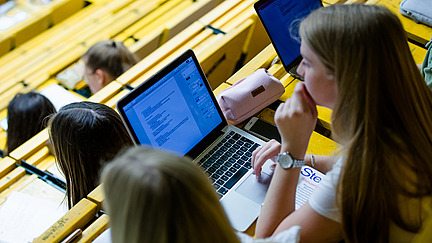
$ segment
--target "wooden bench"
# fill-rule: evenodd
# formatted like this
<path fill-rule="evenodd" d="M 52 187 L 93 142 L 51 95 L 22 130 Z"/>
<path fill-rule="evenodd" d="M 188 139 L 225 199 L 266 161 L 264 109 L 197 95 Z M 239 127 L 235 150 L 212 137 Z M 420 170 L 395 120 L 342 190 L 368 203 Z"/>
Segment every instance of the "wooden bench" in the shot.
<path fill-rule="evenodd" d="M 30 2 L 23 4 L 23 1 L 19 1 L 17 6 L 13 9 L 11 14 L 22 12 L 28 13 L 29 17 L 1 33 L 1 42 L 2 48 L 0 48 L 0 56 L 6 53 L 12 49 L 21 45 L 32 38 L 46 30 L 50 27 L 57 24 L 66 18 L 78 11 L 84 7 L 84 0 L 57 0 L 48 5 L 44 5 L 36 6 L 38 5 Z"/>
<path fill-rule="evenodd" d="M 408 18 L 402 15 L 399 11 L 399 7 L 401 0 L 368 0 L 366 4 L 374 4 L 381 5 L 385 6 L 395 13 L 400 19 L 409 39 L 413 40 L 415 42 L 424 47 L 425 44 L 431 40 L 432 32 L 432 28 L 422 24 L 419 24 Z"/>
<path fill-rule="evenodd" d="M 143 58 L 177 34 L 206 13 L 210 11 L 218 5 L 221 1 L 213 0 L 201 0 L 196 2 L 188 1 L 170 1 L 160 7 L 152 13 L 135 24 L 122 33 L 114 38 L 125 42 L 129 49 L 141 58 Z"/>
<path fill-rule="evenodd" d="M 94 219 L 97 212 L 97 205 L 89 200 L 87 199 L 82 199 L 71 209 L 55 224 L 43 234 L 34 241 L 35 243 L 40 242 L 59 242 L 70 234 L 77 229 L 82 229 L 93 219 Z"/>
<path fill-rule="evenodd" d="M 94 25 L 90 25 L 79 32 L 72 35 L 74 41 L 70 43 L 64 42 L 49 50 L 30 61 L 21 63 L 21 67 L 7 74 L 0 87 L 0 97 L 3 102 L 0 107 L 0 109 L 4 109 L 9 100 L 18 92 L 27 92 L 40 86 L 54 75 L 78 59 L 92 44 L 101 39 L 105 39 L 116 34 L 138 19 L 144 16 L 154 8 L 158 6 L 158 2 L 140 0 L 126 6 L 111 16 L 105 17 Z M 12 68 L 13 64 L 6 66 Z"/>
<path fill-rule="evenodd" d="M 136 65 L 137 66 L 124 76 L 119 77 L 118 81 L 122 83 L 128 83 L 133 87 L 137 86 L 159 70 L 173 60 L 183 52 L 188 49 L 193 49 L 201 63 L 206 63 L 201 57 L 204 51 L 213 48 L 205 44 L 213 41 L 214 45 L 218 41 L 223 42 L 231 38 L 229 32 L 236 32 L 236 27 L 249 19 L 253 19 L 253 15 L 251 11 L 249 11 L 255 1 L 243 1 L 228 12 L 224 14 L 218 19 L 211 22 L 203 22 L 207 20 L 207 16 L 204 17 L 185 30 L 185 34 L 191 32 L 195 35 L 191 39 L 191 35 L 182 35 L 183 32 L 177 36 Z M 221 33 L 217 34 L 211 29 L 206 29 L 202 30 L 200 23 L 206 26 L 212 25 L 211 26 L 226 33 L 225 35 Z M 218 86 L 224 80 L 222 79 L 216 80 L 209 77 L 210 84 L 214 88 Z M 209 72 L 205 68 L 214 68 L 214 65 L 207 65 L 204 69 L 205 74 Z M 222 61 L 229 61 L 218 59 L 212 59 L 217 62 L 220 66 Z M 245 39 L 243 46 L 247 43 Z M 231 22 L 237 24 L 227 24 Z M 195 27 L 195 31 L 191 29 Z"/>
<path fill-rule="evenodd" d="M 216 34 L 210 29 L 206 29 L 205 26 L 216 23 L 217 25 L 221 25 L 234 18 L 232 17 L 227 19 L 221 20 L 223 15 L 235 9 L 237 14 L 241 10 L 251 6 L 253 1 L 244 2 L 238 1 L 225 1 L 203 17 L 192 24 L 165 44 L 157 49 L 121 76 L 115 81 L 122 85 L 112 83 L 91 97 L 89 101 L 105 103 L 112 107 L 114 107 L 116 101 L 122 97 L 129 91 L 124 87 L 128 85 L 136 86 L 149 77 L 165 64 L 175 59 L 175 57 L 185 50 L 198 45 L 206 40 L 211 36 Z M 236 39 L 237 33 L 228 33 L 226 38 L 221 41 L 218 47 L 214 48 L 211 45 L 206 48 L 202 48 L 203 51 L 207 49 L 212 51 L 203 54 L 204 58 L 202 59 L 198 53 L 198 59 L 203 62 L 208 58 L 212 58 L 212 53 L 216 53 L 223 48 L 230 46 L 230 40 Z M 236 31 L 242 32 L 249 27 L 250 21 Z M 240 23 L 236 26 L 230 27 L 233 29 L 243 23 Z M 218 60 L 216 57 L 212 60 Z"/>

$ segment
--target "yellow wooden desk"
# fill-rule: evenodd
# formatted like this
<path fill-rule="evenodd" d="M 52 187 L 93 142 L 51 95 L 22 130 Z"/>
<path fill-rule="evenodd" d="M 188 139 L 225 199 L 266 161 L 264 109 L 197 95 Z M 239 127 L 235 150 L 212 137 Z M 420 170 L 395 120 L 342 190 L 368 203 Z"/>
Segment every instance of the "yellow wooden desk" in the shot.
<path fill-rule="evenodd" d="M 125 43 L 130 43 L 130 49 L 136 53 L 140 58 L 144 58 L 156 49 L 179 33 L 205 14 L 215 8 L 220 1 L 214 0 L 202 0 L 189 4 L 193 2 L 182 1 L 182 4 L 165 11 L 162 16 L 156 17 L 148 16 L 150 17 L 142 20 L 150 23 L 144 23 L 145 25 L 140 30 L 131 35 L 134 40 L 130 39 Z M 161 11 L 167 4 L 175 4 L 174 0 L 167 3 L 161 6 Z M 149 20 L 153 18 L 153 22 Z M 186 6 L 185 3 L 189 3 Z M 156 14 L 155 10 L 154 14 Z"/>
<path fill-rule="evenodd" d="M 95 239 L 108 228 L 109 221 L 109 217 L 105 214 L 104 214 L 99 217 L 92 223 L 83 231 L 82 236 L 77 242 L 78 243 L 91 242 Z"/>
<path fill-rule="evenodd" d="M 83 199 L 79 202 L 70 210 L 62 218 L 43 234 L 33 242 L 59 242 L 66 237 L 76 229 L 81 229 L 91 221 L 95 216 L 97 212 L 97 205 L 87 199 Z"/>
<path fill-rule="evenodd" d="M 44 129 L 32 138 L 14 150 L 9 153 L 10 157 L 15 159 L 16 160 L 25 160 L 34 154 L 35 154 L 35 152 L 40 150 L 46 145 L 46 141 L 47 141 L 49 137 L 48 130 Z"/>
<path fill-rule="evenodd" d="M 75 38 L 73 43 L 61 43 L 48 51 L 38 56 L 29 62 L 25 62 L 21 67 L 6 75 L 10 78 L 5 80 L 0 88 L 0 93 L 2 97 L 2 101 L 0 108 L 4 108 L 16 92 L 27 92 L 44 84 L 49 78 L 65 68 L 78 59 L 88 48 L 88 47 L 101 38 L 105 38 L 117 33 L 135 21 L 145 15 L 158 5 L 154 1 L 141 0 L 133 3 L 115 13 L 114 15 L 103 18 L 110 21 L 100 21 L 95 25 L 86 26 L 80 33 L 74 34 L 77 38 Z M 25 88 L 20 82 L 22 81 L 26 82 Z M 114 11 L 110 7 L 108 11 Z M 94 37 L 96 32 L 98 37 Z M 113 6 L 119 7 L 118 4 Z"/>
<path fill-rule="evenodd" d="M 414 60 L 416 64 L 422 64 L 426 55 L 427 50 L 424 48 L 416 45 L 409 42 L 409 47 L 413 56 Z"/>
<path fill-rule="evenodd" d="M 141 61 L 117 79 L 121 84 L 129 84 L 138 83 L 133 86 L 135 86 L 145 80 L 158 70 L 158 69 L 149 74 L 150 69 L 154 68 L 156 64 L 161 63 L 164 59 L 166 64 L 167 63 L 175 58 L 174 56 L 170 57 L 172 59 L 166 59 L 182 46 L 187 46 L 186 48 L 196 45 L 196 42 L 200 43 L 204 39 L 213 34 L 211 30 L 203 30 L 205 26 L 211 24 L 220 18 L 220 16 L 232 10 L 240 4 L 239 0 L 234 1 L 226 1 L 220 4 L 210 12 L 178 34 L 169 41 L 148 55 Z M 131 50 L 138 51 L 132 47 Z M 135 82 L 136 79 L 140 79 L 140 81 Z"/>
<path fill-rule="evenodd" d="M 160 69 L 170 61 L 174 59 L 184 51 L 189 48 L 196 47 L 194 49 L 201 64 L 210 82 L 212 88 L 218 87 L 234 70 L 235 66 L 240 58 L 242 49 L 246 42 L 254 23 L 252 18 L 243 17 L 239 19 L 234 18 L 233 21 L 238 24 L 228 25 L 231 31 L 223 35 L 214 35 L 211 29 L 202 30 L 203 28 L 199 21 L 191 26 L 180 34 L 148 56 L 130 70 L 118 78 L 117 82 L 125 84 L 131 82 L 132 87 L 136 87 L 145 80 Z M 89 100 L 106 103 L 109 107 L 114 107 L 115 103 L 129 91 L 117 84 L 112 84 L 105 88 Z M 191 39 L 186 33 L 195 36 Z M 225 24 L 222 21 L 217 24 Z M 247 7 L 251 5 L 242 5 Z M 252 4 L 251 0 L 248 4 Z M 216 37 L 210 39 L 209 37 Z"/>
<path fill-rule="evenodd" d="M 1 160 L 0 165 L 2 175 L 0 178 L 0 198 L 4 198 L 7 197 L 13 188 L 18 187 L 23 183 L 27 183 L 25 179 L 26 175 L 26 171 L 22 167 L 18 167 L 15 165 L 21 161 L 10 157 L 7 157 Z M 40 150 L 29 156 L 26 162 L 34 166 L 43 171 L 45 171 L 50 167 L 55 164 L 55 160 L 46 147 L 45 147 Z"/>
<path fill-rule="evenodd" d="M 167 43 L 156 50 L 149 55 L 143 60 L 122 75 L 117 79 L 116 83 L 112 83 L 88 99 L 91 101 L 105 103 L 111 107 L 114 107 L 115 103 L 129 91 L 122 88 L 125 84 L 131 83 L 138 77 L 140 81 L 137 84 L 151 75 L 147 71 L 154 69 L 156 73 L 155 65 L 166 59 L 169 56 L 175 58 L 173 54 L 174 52 L 187 43 L 192 43 L 189 41 L 195 38 L 195 42 L 203 37 L 194 38 L 203 32 L 204 26 L 201 19 L 191 25 Z M 218 18 L 221 12 L 228 11 L 238 5 L 239 5 L 239 1 L 228 1 L 216 6 L 218 7 L 202 18 L 211 22 Z M 203 36 L 207 37 L 213 35 L 212 30 L 206 30 Z M 204 60 L 211 57 L 211 54 L 206 54 Z M 146 73 L 145 77 L 142 76 Z"/>
<path fill-rule="evenodd" d="M 81 9 L 84 7 L 84 0 L 57 0 L 48 5 L 43 5 L 37 6 L 37 3 L 32 3 L 28 2 L 23 5 L 19 5 L 16 7 L 16 11 L 25 11 L 29 16 L 28 18 L 7 30 L 2 32 L 2 38 L 7 39 L 12 39 L 9 50 L 22 44 L 46 30 L 51 26 L 55 25 Z"/>
<path fill-rule="evenodd" d="M 13 170 L 15 167 L 16 169 L 16 160 L 10 157 L 6 156 L 6 157 L 1 159 L 0 162 L 0 178 L 2 178 L 7 174 Z"/>
<path fill-rule="evenodd" d="M 223 31 L 228 34 L 220 34 L 215 35 L 213 31 L 209 29 L 202 30 L 194 37 L 181 46 L 178 45 L 174 38 L 156 51 L 169 52 L 168 56 L 164 55 L 164 58 L 157 58 L 161 55 L 153 56 L 154 52 L 135 66 L 142 68 L 140 69 L 141 73 L 137 75 L 132 74 L 133 77 L 129 79 L 131 86 L 135 87 L 139 85 L 182 53 L 188 49 L 193 49 L 201 63 L 206 63 L 202 56 L 204 50 L 217 47 L 220 48 L 226 47 L 224 45 L 220 46 L 209 46 L 204 44 L 208 41 L 211 43 L 221 43 L 214 40 L 220 38 L 221 42 L 229 39 L 234 40 L 241 40 L 241 38 L 232 38 L 229 34 L 231 32 L 238 34 L 235 25 L 227 25 L 227 21 L 234 21 L 240 25 L 246 23 L 247 18 L 237 12 L 246 11 L 255 2 L 250 0 L 243 2 L 210 25 Z M 207 73 L 217 65 L 222 65 L 222 61 L 227 62 L 228 65 L 232 64 L 229 59 L 224 59 L 222 57 L 212 59 L 213 63 L 212 65 L 203 66 L 204 72 Z M 224 81 L 224 77 L 212 79 L 210 76 L 209 78 L 211 86 L 214 88 Z M 179 48 L 175 49 L 171 48 L 171 44 Z M 175 37 L 181 38 L 181 33 Z M 218 51 L 213 51 L 214 54 L 219 54 Z M 153 58 L 159 59 L 160 60 L 155 62 Z M 213 42 L 208 38 L 214 38 Z M 246 43 L 244 38 L 243 41 L 243 45 Z M 215 72 L 215 74 L 222 75 L 219 73 Z M 241 21 L 243 16 L 244 22 Z M 253 15 L 249 15 L 251 19 Z M 163 50 L 166 46 L 167 49 Z M 228 27 L 226 29 L 224 25 Z M 147 62 L 147 65 L 143 64 Z M 206 68 L 210 68 L 207 71 Z M 120 76 L 118 80 L 122 78 Z"/>
<path fill-rule="evenodd" d="M 21 46 L 17 47 L 6 55 L 0 58 L 0 65 L 10 67 L 12 63 L 23 63 L 23 61 L 17 61 L 18 58 L 27 58 L 24 60 L 31 60 L 33 56 L 37 56 L 44 52 L 50 50 L 60 43 L 65 41 L 69 42 L 74 39 L 76 34 L 85 27 L 95 23 L 103 16 L 107 15 L 111 12 L 124 7 L 129 1 L 121 0 L 123 1 L 112 1 L 103 3 L 99 1 L 86 7 L 59 24 L 54 26 L 35 37 Z"/>
<path fill-rule="evenodd" d="M 102 185 L 100 185 L 93 190 L 93 191 L 88 194 L 87 199 L 91 201 L 97 205 L 98 206 L 98 210 L 100 210 L 102 209 L 102 205 L 104 198 L 103 188 Z"/>
<path fill-rule="evenodd" d="M 107 12 L 97 11 L 80 22 L 87 25 L 79 25 L 82 29 L 74 29 L 73 34 L 67 36 L 62 34 L 62 38 L 67 38 L 69 41 L 54 39 L 56 42 L 52 43 L 48 49 L 42 48 L 36 48 L 32 55 L 28 55 L 26 59 L 20 59 L 9 63 L 0 72 L 5 74 L 0 80 L 2 84 L 0 91 L 1 94 L 17 83 L 24 81 L 29 84 L 34 83 L 33 87 L 38 85 L 36 81 L 39 77 L 49 78 L 77 59 L 93 44 L 98 40 L 108 38 L 117 33 L 132 23 L 152 9 L 148 4 L 153 4 L 153 1 L 148 1 L 140 0 L 112 14 L 106 14 Z M 106 6 L 111 7 L 105 10 L 111 13 L 120 8 L 124 7 L 125 1 L 113 1 L 113 3 Z M 135 9 L 144 9 L 139 12 Z M 124 3 L 122 5 L 116 2 Z"/>
<path fill-rule="evenodd" d="M 366 4 L 374 4 L 381 5 L 385 6 L 395 13 L 400 19 L 408 37 L 413 40 L 424 46 L 427 42 L 431 40 L 432 32 L 432 28 L 425 25 L 416 23 L 412 20 L 402 15 L 399 11 L 399 7 L 401 0 L 368 0 Z"/>

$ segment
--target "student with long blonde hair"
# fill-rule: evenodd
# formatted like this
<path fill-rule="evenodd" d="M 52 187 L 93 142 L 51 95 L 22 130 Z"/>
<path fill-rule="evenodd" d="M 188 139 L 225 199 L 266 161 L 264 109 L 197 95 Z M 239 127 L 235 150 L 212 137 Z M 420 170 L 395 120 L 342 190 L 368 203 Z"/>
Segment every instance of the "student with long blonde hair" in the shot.
<path fill-rule="evenodd" d="M 259 175 L 259 169 L 265 160 L 283 152 L 289 152 L 290 158 L 303 160 L 309 139 L 317 120 L 316 104 L 332 108 L 332 135 L 342 146 L 340 158 L 307 203 L 300 210 L 294 211 L 295 188 L 299 172 L 298 168 L 283 168 L 278 163 L 255 230 L 257 237 L 266 237 L 284 230 L 294 225 L 301 225 L 301 242 L 337 242 L 343 238 L 346 242 L 411 242 L 421 227 L 431 203 L 432 189 L 432 96 L 412 58 L 404 30 L 397 16 L 384 7 L 357 4 L 353 5 L 334 5 L 317 10 L 303 21 L 300 27 L 302 62 L 297 71 L 305 78 L 305 82 L 297 84 L 294 94 L 288 101 L 277 108 L 275 120 L 282 137 L 282 143 L 270 142 L 254 151 L 252 162 Z"/>
<path fill-rule="evenodd" d="M 102 242 L 129 243 L 150 243 L 154 242 L 163 243 L 186 243 L 255 242 L 252 238 L 240 233 L 236 235 L 219 201 L 217 194 L 205 172 L 201 169 L 188 158 L 178 156 L 172 153 L 147 147 L 135 147 L 128 150 L 107 165 L 102 174 L 102 180 L 105 197 L 104 206 L 110 218 L 111 232 L 105 232 L 97 241 Z M 297 242 L 299 227 L 295 227 L 281 233 L 277 236 L 258 242 Z"/>

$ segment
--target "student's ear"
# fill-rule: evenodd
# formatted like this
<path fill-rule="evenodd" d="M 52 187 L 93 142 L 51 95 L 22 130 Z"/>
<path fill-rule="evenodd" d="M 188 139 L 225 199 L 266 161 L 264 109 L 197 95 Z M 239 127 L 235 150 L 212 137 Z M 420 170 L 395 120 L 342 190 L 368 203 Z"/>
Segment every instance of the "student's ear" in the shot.
<path fill-rule="evenodd" d="M 100 69 L 96 69 L 95 72 L 96 79 L 97 83 L 99 86 L 103 87 L 103 86 L 105 79 L 105 73 L 104 71 Z"/>

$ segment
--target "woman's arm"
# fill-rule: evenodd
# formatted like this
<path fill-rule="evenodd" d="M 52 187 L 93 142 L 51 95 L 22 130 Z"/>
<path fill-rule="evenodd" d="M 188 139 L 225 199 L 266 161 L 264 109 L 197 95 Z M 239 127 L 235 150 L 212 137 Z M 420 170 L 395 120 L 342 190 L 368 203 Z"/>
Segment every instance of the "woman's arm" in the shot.
<path fill-rule="evenodd" d="M 256 238 L 265 238 L 271 236 L 288 215 L 290 215 L 295 209 L 295 198 L 296 188 L 299 176 L 300 168 L 293 168 L 285 170 L 277 163 L 275 171 L 262 208 L 257 223 L 255 234 Z"/>
<path fill-rule="evenodd" d="M 309 206 L 302 207 L 299 211 L 295 211 L 295 200 L 296 188 L 300 172 L 300 168 L 292 168 L 284 169 L 278 164 L 276 168 L 257 223 L 256 234 L 256 238 L 264 238 L 287 229 L 294 225 L 300 225 L 306 233 L 311 232 L 316 230 L 315 234 L 319 236 L 325 236 L 321 239 L 339 239 L 341 230 L 338 224 L 318 214 Z M 304 159 L 308 143 L 315 126 L 317 117 L 317 112 L 315 104 L 305 88 L 304 83 L 298 83 L 291 98 L 279 106 L 275 114 L 275 121 L 282 139 L 282 143 L 279 147 L 281 152 L 288 151 L 293 158 L 298 159 Z M 325 172 L 329 170 L 329 166 L 335 159 L 323 159 L 321 162 L 317 161 L 319 169 L 321 169 Z M 260 157 L 265 157 L 268 152 L 264 151 L 258 151 L 255 155 L 257 161 L 264 160 Z M 308 236 L 315 240 L 315 237 L 302 234 L 301 240 L 309 240 Z M 272 146 L 270 154 L 273 154 L 277 146 Z M 333 229 L 325 232 L 329 228 Z"/>
<path fill-rule="evenodd" d="M 256 238 L 265 238 L 279 233 L 286 230 L 295 225 L 301 226 L 301 232 L 300 236 L 301 242 L 339 242 L 343 237 L 341 224 L 325 217 L 314 211 L 308 202 L 299 209 L 295 211 L 295 196 L 299 173 L 300 169 L 296 168 L 285 170 L 277 164 L 275 172 L 258 220 L 255 234 Z"/>
<path fill-rule="evenodd" d="M 340 157 L 338 156 L 333 156 L 317 155 L 313 155 L 315 160 L 315 166 L 313 166 L 313 168 L 325 174 L 332 169 L 333 165 L 335 164 Z M 305 156 L 306 164 L 307 165 L 312 167 L 311 158 L 312 154 L 308 154 Z"/>
<path fill-rule="evenodd" d="M 301 227 L 300 236 L 300 240 L 302 243 L 307 242 L 315 243 L 322 242 L 340 242 L 343 238 L 343 233 L 341 224 L 325 217 L 316 212 L 307 202 L 306 204 L 299 209 L 290 214 L 289 216 L 284 219 L 275 231 L 274 234 L 275 235 L 295 225 L 299 225 Z"/>

